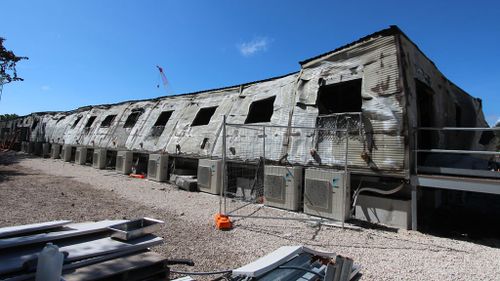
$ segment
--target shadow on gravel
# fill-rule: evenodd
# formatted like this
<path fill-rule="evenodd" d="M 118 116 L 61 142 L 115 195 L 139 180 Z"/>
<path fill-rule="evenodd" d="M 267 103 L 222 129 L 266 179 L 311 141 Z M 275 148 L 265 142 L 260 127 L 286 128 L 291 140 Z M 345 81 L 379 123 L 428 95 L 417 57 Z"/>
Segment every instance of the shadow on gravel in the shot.
<path fill-rule="evenodd" d="M 468 242 L 494 248 L 500 248 L 500 217 L 495 213 L 485 213 L 480 210 L 456 208 L 452 210 L 447 210 L 439 209 L 435 211 L 426 219 L 426 223 L 420 231 L 425 234 Z"/>
<path fill-rule="evenodd" d="M 0 183 L 5 181 L 9 180 L 9 178 L 16 176 L 23 176 L 30 175 L 22 172 L 19 172 L 11 170 L 0 170 Z"/>
<path fill-rule="evenodd" d="M 29 155 L 21 153 L 18 153 L 14 151 L 7 151 L 3 150 L 5 151 L 0 151 L 0 182 L 3 182 L 7 180 L 11 177 L 18 176 L 25 176 L 30 174 L 17 171 L 16 167 L 9 167 L 12 165 L 19 164 L 20 160 L 34 157 Z"/>
<path fill-rule="evenodd" d="M 354 225 L 361 227 L 365 229 L 371 229 L 380 231 L 396 233 L 398 230 L 397 228 L 381 225 L 370 223 L 368 222 L 355 219 L 352 219 L 348 221 L 348 222 Z"/>
<path fill-rule="evenodd" d="M 30 158 L 35 158 L 35 156 L 8 150 L 3 150 L 5 151 L 0 151 L 0 165 L 6 166 L 19 163 L 21 161 L 19 160 Z"/>

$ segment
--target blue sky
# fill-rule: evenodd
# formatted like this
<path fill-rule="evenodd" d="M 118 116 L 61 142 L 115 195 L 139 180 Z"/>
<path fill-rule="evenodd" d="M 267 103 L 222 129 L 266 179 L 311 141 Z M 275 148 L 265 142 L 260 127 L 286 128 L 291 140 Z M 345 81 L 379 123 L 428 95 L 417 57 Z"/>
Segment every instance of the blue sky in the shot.
<path fill-rule="evenodd" d="M 5 47 L 31 59 L 18 65 L 18 72 L 26 81 L 6 84 L 0 105 L 0 113 L 28 114 L 35 111 L 68 110 L 86 105 L 118 102 L 126 100 L 150 98 L 165 95 L 165 89 L 156 87 L 161 81 L 155 65 L 163 66 L 169 80 L 171 93 L 183 93 L 232 85 L 276 76 L 299 70 L 298 62 L 335 48 L 393 24 L 398 25 L 436 64 L 449 79 L 474 96 L 482 98 L 486 119 L 492 123 L 500 118 L 500 99 L 498 83 L 500 76 L 500 19 L 500 1 L 349 1 L 271 1 L 267 0 L 241 1 L 232 0 L 220 1 L 133 1 L 119 0 L 53 1 L 19 1 L 2 1 L 2 15 L 0 19 L 0 36 L 6 37 Z"/>

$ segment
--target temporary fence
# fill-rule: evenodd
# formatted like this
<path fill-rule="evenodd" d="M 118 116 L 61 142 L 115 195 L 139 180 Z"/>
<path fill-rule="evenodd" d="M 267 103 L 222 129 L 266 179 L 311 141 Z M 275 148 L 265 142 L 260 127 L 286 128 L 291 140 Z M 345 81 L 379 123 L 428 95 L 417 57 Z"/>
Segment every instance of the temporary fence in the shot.
<path fill-rule="evenodd" d="M 334 114 L 317 118 L 317 127 L 285 126 L 262 124 L 234 124 L 223 122 L 222 135 L 222 161 L 223 187 L 221 191 L 220 212 L 235 217 L 242 216 L 234 214 L 249 204 L 256 203 L 293 211 L 302 211 L 307 214 L 317 216 L 317 220 L 332 219 L 341 221 L 342 225 L 349 214 L 350 191 L 348 166 L 349 140 L 355 139 L 362 142 L 362 122 L 360 113 Z M 283 217 L 278 218 L 258 216 L 258 218 L 281 219 L 291 219 Z M 238 204 L 230 204 L 236 200 Z"/>

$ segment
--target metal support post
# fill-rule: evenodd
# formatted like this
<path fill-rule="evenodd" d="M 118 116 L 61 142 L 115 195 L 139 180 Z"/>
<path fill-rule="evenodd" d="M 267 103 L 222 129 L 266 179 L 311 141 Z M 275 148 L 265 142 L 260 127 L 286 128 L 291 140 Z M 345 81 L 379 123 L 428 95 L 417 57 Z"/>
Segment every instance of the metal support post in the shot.
<path fill-rule="evenodd" d="M 412 226 L 412 230 L 417 231 L 418 222 L 417 221 L 417 207 L 418 195 L 417 186 L 416 184 L 412 179 L 411 184 L 411 216 Z"/>
<path fill-rule="evenodd" d="M 219 204 L 219 213 L 222 213 L 222 201 L 223 195 L 225 197 L 225 187 L 227 183 L 226 178 L 226 117 L 224 114 L 223 118 L 222 131 L 222 169 L 221 173 L 222 177 L 222 187 L 220 191 Z M 225 202 L 225 199 L 224 200 L 224 214 L 226 210 Z"/>
<path fill-rule="evenodd" d="M 344 181 L 342 207 L 342 228 L 344 228 L 345 220 L 345 214 L 347 195 L 348 182 L 348 177 L 347 173 L 348 169 L 348 153 L 349 145 L 348 147 L 349 131 L 349 123 L 348 121 L 346 125 L 345 140 L 345 147 L 344 160 L 345 158 L 344 165 Z"/>

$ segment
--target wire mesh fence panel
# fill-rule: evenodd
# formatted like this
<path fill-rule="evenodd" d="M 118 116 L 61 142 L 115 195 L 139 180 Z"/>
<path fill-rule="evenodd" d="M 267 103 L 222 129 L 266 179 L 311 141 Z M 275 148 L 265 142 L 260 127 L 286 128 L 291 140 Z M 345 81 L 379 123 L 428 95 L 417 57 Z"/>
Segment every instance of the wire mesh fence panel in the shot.
<path fill-rule="evenodd" d="M 225 130 L 225 156 L 224 162 L 225 170 L 224 189 L 226 197 L 232 200 L 237 199 L 242 201 L 255 202 L 261 202 L 263 193 L 263 183 L 262 179 L 264 160 L 264 128 L 255 126 L 238 126 L 226 125 Z"/>
<path fill-rule="evenodd" d="M 345 172 L 349 138 L 348 128 L 315 128 L 260 125 L 242 125 L 226 124 L 223 148 L 225 152 L 224 163 L 224 197 L 224 210 L 228 213 L 233 213 L 242 208 L 242 200 L 251 203 L 262 203 L 267 206 L 288 210 L 303 212 L 310 215 L 343 221 L 347 214 L 350 203 L 349 176 Z"/>

